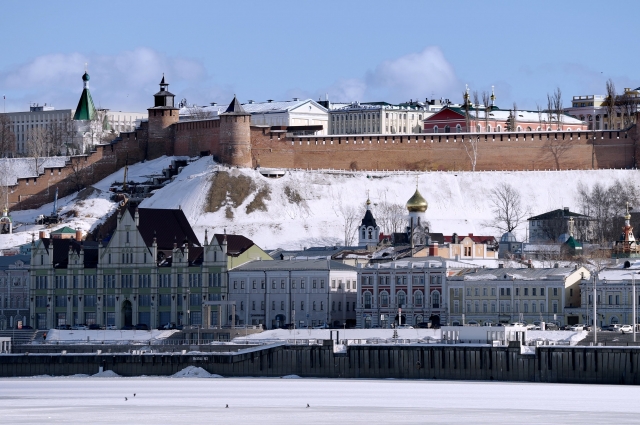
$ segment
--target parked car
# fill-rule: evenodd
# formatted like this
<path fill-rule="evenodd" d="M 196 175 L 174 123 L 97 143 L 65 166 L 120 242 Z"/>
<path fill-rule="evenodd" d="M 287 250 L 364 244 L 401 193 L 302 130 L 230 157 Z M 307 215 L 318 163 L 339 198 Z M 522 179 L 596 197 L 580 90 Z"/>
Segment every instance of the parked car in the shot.
<path fill-rule="evenodd" d="M 60 325 L 56 328 L 59 330 L 71 330 L 71 326 L 67 324 L 63 324 L 65 325 Z"/>
<path fill-rule="evenodd" d="M 513 322 L 515 323 L 511 323 L 510 326 L 519 326 L 526 327 L 526 324 L 525 323 L 517 322 Z"/>
<path fill-rule="evenodd" d="M 414 327 L 410 325 L 399 325 L 398 324 L 397 329 L 414 329 Z"/>
<path fill-rule="evenodd" d="M 135 327 L 131 325 L 126 325 L 122 327 L 121 330 L 135 330 Z"/>
<path fill-rule="evenodd" d="M 86 325 L 82 324 L 76 324 L 71 327 L 72 330 L 88 330 L 88 327 Z"/>
<path fill-rule="evenodd" d="M 318 326 L 317 326 L 312 329 L 329 329 L 329 326 L 327 324 L 323 324 Z"/>
<path fill-rule="evenodd" d="M 618 332 L 620 332 L 621 324 L 611 324 L 610 327 L 611 331 Z"/>
<path fill-rule="evenodd" d="M 104 328 L 101 325 L 97 324 L 90 324 L 88 328 L 90 330 L 100 330 Z"/>
<path fill-rule="evenodd" d="M 28 325 L 23 325 L 22 328 L 24 330 L 32 330 L 33 328 L 32 326 Z"/>
<path fill-rule="evenodd" d="M 107 325 L 106 328 L 108 330 L 117 330 L 117 327 L 114 325 Z"/>
<path fill-rule="evenodd" d="M 430 322 L 423 322 L 416 324 L 415 328 L 430 328 Z"/>
<path fill-rule="evenodd" d="M 586 325 L 580 324 L 576 324 L 572 326 L 571 326 L 569 330 L 574 331 L 580 331 L 584 330 L 584 326 Z"/>
<path fill-rule="evenodd" d="M 139 323 L 135 325 L 135 329 L 138 330 L 149 330 L 149 326 L 146 324 L 143 323 Z"/>
<path fill-rule="evenodd" d="M 620 332 L 624 334 L 625 333 L 631 333 L 633 332 L 633 328 L 632 325 L 628 325 L 626 324 L 620 326 L 619 331 Z"/>

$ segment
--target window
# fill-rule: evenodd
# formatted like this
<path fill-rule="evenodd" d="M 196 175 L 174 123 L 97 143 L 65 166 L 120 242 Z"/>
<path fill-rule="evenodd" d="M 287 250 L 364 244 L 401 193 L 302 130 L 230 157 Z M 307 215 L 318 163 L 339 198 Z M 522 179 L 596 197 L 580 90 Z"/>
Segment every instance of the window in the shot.
<path fill-rule="evenodd" d="M 312 282 L 312 288 L 315 289 L 317 288 L 317 280 L 314 279 Z"/>
<path fill-rule="evenodd" d="M 189 294 L 189 306 L 197 306 L 201 305 L 201 294 Z"/>
<path fill-rule="evenodd" d="M 202 285 L 201 274 L 199 273 L 190 273 L 189 276 L 189 286 L 192 287 L 201 287 Z"/>
<path fill-rule="evenodd" d="M 397 303 L 398 307 L 402 307 L 405 306 L 406 302 L 406 296 L 405 292 L 401 290 L 397 294 Z"/>
<path fill-rule="evenodd" d="M 474 292 L 475 296 L 478 296 L 479 294 L 479 288 L 475 287 L 477 288 L 474 288 Z"/>
<path fill-rule="evenodd" d="M 511 296 L 511 288 L 506 288 L 506 294 L 507 296 Z"/>
<path fill-rule="evenodd" d="M 440 294 L 438 291 L 434 291 L 431 295 L 432 307 L 433 309 L 437 309 L 440 308 Z"/>
<path fill-rule="evenodd" d="M 133 286 L 133 275 L 129 275 L 127 274 L 121 276 L 121 287 L 124 288 L 132 288 Z"/>
<path fill-rule="evenodd" d="M 320 303 L 320 310 L 323 311 L 324 311 L 324 303 L 322 300 Z"/>
<path fill-rule="evenodd" d="M 256 307 L 256 305 L 255 301 L 252 301 L 252 311 L 255 311 Z"/>
<path fill-rule="evenodd" d="M 285 307 L 285 303 L 286 302 L 282 301 L 281 302 L 280 310 L 283 311 L 284 311 Z"/>
<path fill-rule="evenodd" d="M 460 289 L 456 288 L 454 290 L 454 296 L 457 297 L 459 296 L 459 290 Z"/>
<path fill-rule="evenodd" d="M 274 310 L 274 312 L 276 308 L 274 307 L 276 306 L 275 301 L 272 301 L 272 310 Z"/>
<path fill-rule="evenodd" d="M 300 287 L 301 289 L 305 289 L 305 281 L 306 280 L 302 279 L 300 281 Z"/>
<path fill-rule="evenodd" d="M 312 308 L 315 312 L 316 310 L 316 301 L 313 301 Z"/>
<path fill-rule="evenodd" d="M 472 254 L 471 247 L 464 247 L 464 255 L 467 256 L 472 256 Z"/>
<path fill-rule="evenodd" d="M 84 306 L 87 307 L 96 307 L 96 295 L 85 295 L 84 298 Z"/>
<path fill-rule="evenodd" d="M 151 305 L 151 296 L 147 294 L 143 295 L 139 295 L 138 298 L 138 305 L 143 307 L 147 307 Z"/>
<path fill-rule="evenodd" d="M 421 291 L 416 291 L 414 295 L 414 302 L 416 307 L 422 307 L 423 301 L 423 295 Z"/>
<path fill-rule="evenodd" d="M 265 309 L 265 302 L 263 301 L 261 301 L 261 311 L 264 311 Z"/>
<path fill-rule="evenodd" d="M 272 280 L 272 289 L 276 289 L 276 281 L 274 280 Z"/>
<path fill-rule="evenodd" d="M 325 283 L 324 279 L 321 279 L 320 282 L 320 288 L 323 289 L 324 289 L 325 285 Z"/>
<path fill-rule="evenodd" d="M 116 303 L 115 296 L 116 295 L 106 295 L 104 300 L 105 306 L 106 307 L 115 307 L 115 301 Z M 170 306 L 170 302 L 169 300 L 169 304 Z M 167 296 L 169 296 L 168 293 Z"/>
<path fill-rule="evenodd" d="M 221 275 L 219 274 L 213 273 L 209 273 L 208 278 L 208 286 L 211 287 L 220 287 L 221 285 Z"/>
<path fill-rule="evenodd" d="M 467 296 L 471 296 L 471 289 L 469 288 L 467 288 L 466 294 Z"/>
<path fill-rule="evenodd" d="M 540 296 L 545 296 L 545 288 L 540 288 Z"/>
<path fill-rule="evenodd" d="M 292 289 L 296 289 L 296 283 L 295 279 L 292 279 L 291 282 L 291 287 Z"/>
<path fill-rule="evenodd" d="M 496 288 L 491 288 L 491 296 L 496 296 Z"/>
<path fill-rule="evenodd" d="M 333 301 L 332 300 L 331 311 L 335 311 L 336 303 L 337 302 Z"/>
<path fill-rule="evenodd" d="M 252 289 L 257 289 L 257 284 L 256 280 L 253 280 L 252 283 Z M 295 287 L 295 281 L 294 283 L 294 289 Z"/>
<path fill-rule="evenodd" d="M 138 284 L 140 288 L 149 288 L 150 286 L 151 276 L 146 274 L 142 274 L 137 276 L 139 281 Z"/>
<path fill-rule="evenodd" d="M 536 288 L 532 288 L 532 296 L 536 296 Z"/>
<path fill-rule="evenodd" d="M 87 289 L 95 289 L 96 287 L 96 276 L 94 275 L 84 275 L 84 288 Z"/>
<path fill-rule="evenodd" d="M 504 296 L 505 294 L 505 288 L 500 288 L 500 296 Z"/>
<path fill-rule="evenodd" d="M 380 295 L 380 306 L 383 307 L 388 307 L 389 300 L 389 296 L 387 292 L 388 291 L 383 291 Z"/>
<path fill-rule="evenodd" d="M 518 296 L 519 296 L 519 288 L 515 288 L 515 295 Z"/>
<path fill-rule="evenodd" d="M 160 287 L 167 288 L 171 287 L 171 274 L 159 274 L 158 277 L 158 286 Z M 214 275 L 210 275 L 210 279 L 212 276 Z"/>
<path fill-rule="evenodd" d="M 283 279 L 281 279 L 281 289 L 285 289 L 286 287 L 285 280 Z"/>
<path fill-rule="evenodd" d="M 524 296 L 528 296 L 528 288 L 524 288 Z"/>
<path fill-rule="evenodd" d="M 368 291 L 367 290 L 364 294 L 364 308 L 370 309 L 371 307 L 371 296 L 372 294 Z M 314 303 L 314 311 L 315 309 L 315 301 Z"/>
<path fill-rule="evenodd" d="M 301 301 L 301 303 L 300 310 L 303 311 L 304 311 L 304 307 L 305 307 L 304 301 Z"/>

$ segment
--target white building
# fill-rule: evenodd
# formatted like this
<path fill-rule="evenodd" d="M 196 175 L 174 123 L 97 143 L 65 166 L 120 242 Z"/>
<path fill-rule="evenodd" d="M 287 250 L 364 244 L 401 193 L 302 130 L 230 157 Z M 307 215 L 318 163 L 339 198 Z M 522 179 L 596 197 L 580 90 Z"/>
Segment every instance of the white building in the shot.
<path fill-rule="evenodd" d="M 255 102 L 251 100 L 242 104 L 243 109 L 251 115 L 251 125 L 257 126 L 261 125 L 275 127 L 281 127 L 289 133 L 294 135 L 305 134 L 313 134 L 324 135 L 328 134 L 328 110 L 312 99 L 301 99 L 295 98 L 289 101 L 279 101 L 269 100 L 265 102 Z M 226 110 L 227 106 L 219 105 L 215 103 L 202 107 L 188 106 L 185 99 L 180 103 L 180 119 L 192 119 L 215 118 Z"/>
<path fill-rule="evenodd" d="M 565 312 L 565 307 L 578 307 L 580 303 L 580 290 L 579 285 L 583 277 L 588 279 L 590 275 L 588 269 L 581 268 L 525 268 L 469 269 L 456 276 L 452 276 L 447 279 L 447 300 L 451 324 L 470 324 L 509 323 L 518 322 L 531 323 L 535 321 L 553 322 L 558 325 L 568 324 L 570 314 Z"/>
<path fill-rule="evenodd" d="M 336 261 L 326 260 L 276 260 L 272 261 L 252 261 L 228 271 L 229 300 L 236 302 L 236 320 L 238 324 L 256 325 L 263 324 L 267 329 L 279 328 L 295 323 L 296 327 L 312 327 L 325 325 L 341 327 L 345 325 L 351 327 L 355 325 L 355 315 L 357 292 L 357 269 Z"/>
<path fill-rule="evenodd" d="M 422 121 L 437 111 L 441 109 L 440 102 L 433 101 L 427 104 L 420 102 L 409 102 L 396 105 L 384 102 L 354 102 L 350 104 L 331 104 L 329 114 L 329 134 L 400 134 L 423 133 Z"/>

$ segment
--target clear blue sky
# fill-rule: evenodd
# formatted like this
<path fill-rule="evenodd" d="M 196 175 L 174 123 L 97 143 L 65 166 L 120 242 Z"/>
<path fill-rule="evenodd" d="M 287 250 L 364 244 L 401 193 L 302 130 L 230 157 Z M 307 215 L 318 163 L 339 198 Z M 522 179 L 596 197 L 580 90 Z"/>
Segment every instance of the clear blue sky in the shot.
<path fill-rule="evenodd" d="M 152 97 L 164 72 L 178 100 L 186 97 L 189 103 L 229 102 L 235 92 L 241 101 L 329 95 L 330 101 L 383 100 L 394 102 L 436 96 L 459 102 L 466 83 L 479 93 L 495 85 L 498 106 L 529 108 L 546 104 L 546 94 L 560 86 L 567 107 L 572 95 L 603 93 L 606 79 L 612 78 L 618 89 L 640 86 L 637 28 L 640 1 L 466 1 L 353 0 L 331 1 L 158 1 L 22 1 L 2 0 L 0 34 L 3 40 L 0 58 L 0 94 L 6 95 L 6 111 L 26 110 L 30 102 L 53 104 L 56 108 L 74 108 L 81 91 L 84 63 L 88 63 L 94 100 L 99 106 L 119 110 L 141 110 L 152 105 Z"/>

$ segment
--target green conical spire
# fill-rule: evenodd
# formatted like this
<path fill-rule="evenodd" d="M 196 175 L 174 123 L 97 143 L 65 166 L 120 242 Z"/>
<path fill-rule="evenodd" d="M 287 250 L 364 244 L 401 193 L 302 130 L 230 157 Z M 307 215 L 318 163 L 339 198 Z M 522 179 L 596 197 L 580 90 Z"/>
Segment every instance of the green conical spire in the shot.
<path fill-rule="evenodd" d="M 83 121 L 93 120 L 96 115 L 96 111 L 89 88 L 89 83 L 90 77 L 86 70 L 82 77 L 84 83 L 84 87 L 78 104 L 74 116 L 73 120 Z"/>

